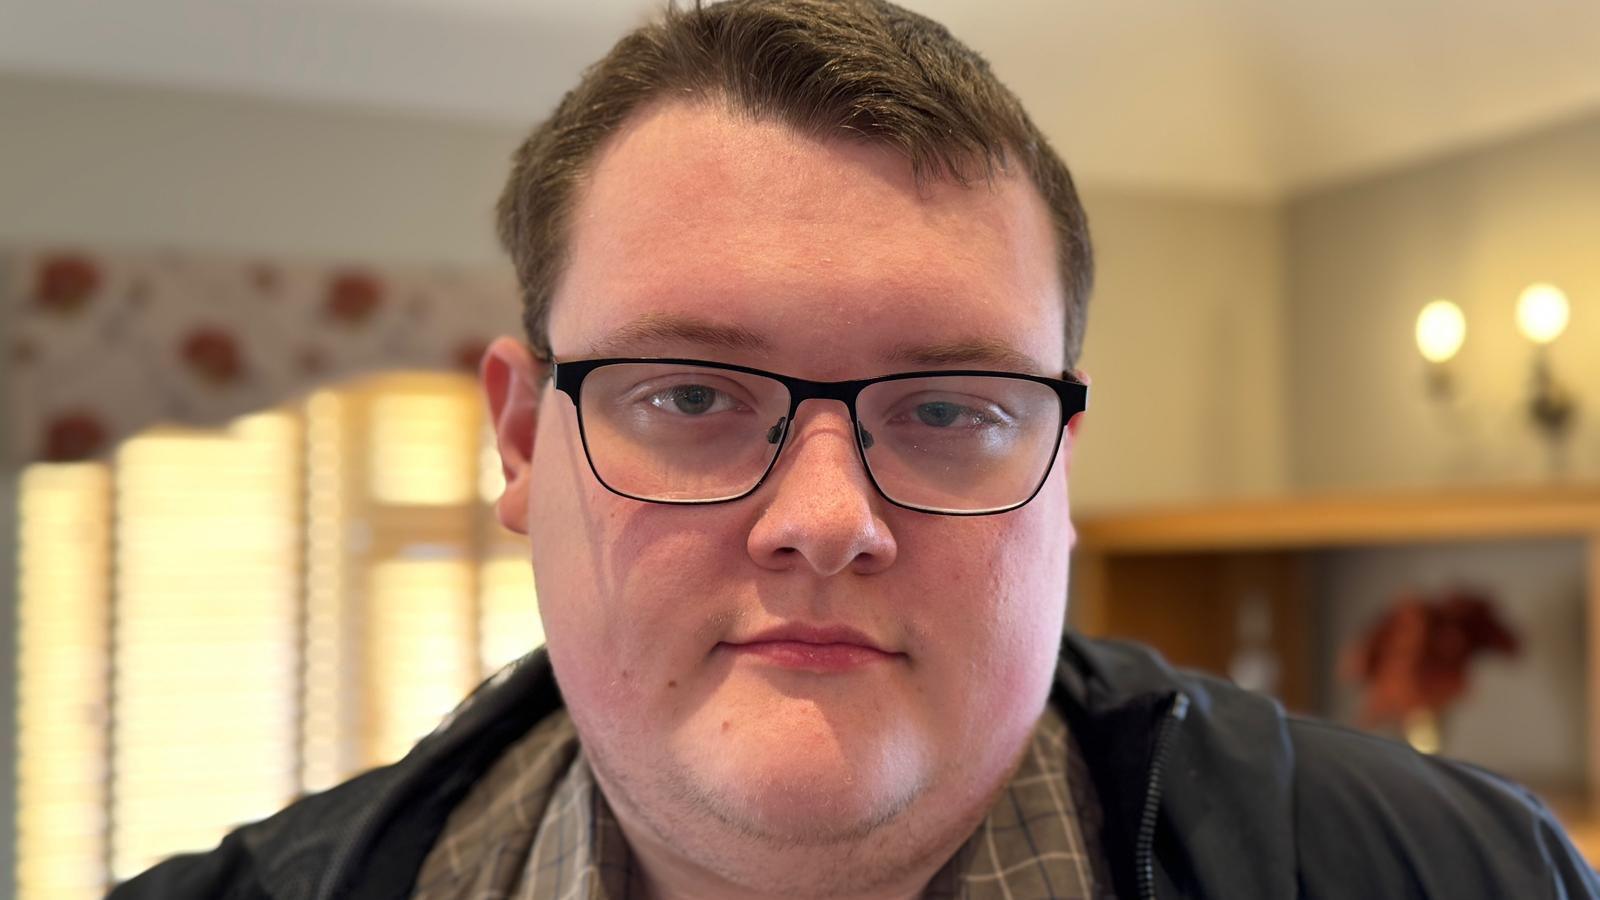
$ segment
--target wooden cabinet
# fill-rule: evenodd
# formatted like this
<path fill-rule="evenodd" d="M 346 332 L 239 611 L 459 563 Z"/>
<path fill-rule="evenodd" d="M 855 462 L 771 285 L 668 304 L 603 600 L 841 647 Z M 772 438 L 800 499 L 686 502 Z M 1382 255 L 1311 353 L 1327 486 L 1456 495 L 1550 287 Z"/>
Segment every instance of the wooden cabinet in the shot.
<path fill-rule="evenodd" d="M 1275 694 L 1292 710 L 1319 713 L 1316 687 L 1329 653 L 1316 642 L 1311 563 L 1319 553 L 1342 548 L 1384 548 L 1465 542 L 1566 538 L 1582 548 L 1586 641 L 1584 698 L 1587 740 L 1582 787 L 1550 797 L 1592 862 L 1600 859 L 1600 828 L 1593 825 L 1600 789 L 1600 485 L 1357 496 L 1326 496 L 1084 516 L 1077 521 L 1078 543 L 1074 554 L 1071 621 L 1084 634 L 1133 638 L 1154 646 L 1176 664 L 1226 674 L 1239 649 L 1240 603 L 1254 603 L 1270 611 L 1270 651 L 1278 663 Z"/>

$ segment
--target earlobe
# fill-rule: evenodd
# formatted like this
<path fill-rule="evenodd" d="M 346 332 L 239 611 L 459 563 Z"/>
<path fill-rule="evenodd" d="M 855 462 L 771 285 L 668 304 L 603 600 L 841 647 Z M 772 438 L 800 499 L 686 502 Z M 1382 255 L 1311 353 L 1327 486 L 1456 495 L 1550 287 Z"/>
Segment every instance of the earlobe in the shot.
<path fill-rule="evenodd" d="M 527 505 L 541 384 L 545 381 L 545 364 L 535 360 L 525 345 L 516 339 L 503 336 L 491 342 L 480 364 L 480 373 L 505 481 L 505 488 L 496 502 L 497 517 L 503 526 L 517 533 L 527 534 Z"/>
<path fill-rule="evenodd" d="M 1077 438 L 1079 429 L 1086 413 L 1080 412 L 1073 415 L 1069 420 L 1067 424 L 1068 438 L 1069 443 Z"/>

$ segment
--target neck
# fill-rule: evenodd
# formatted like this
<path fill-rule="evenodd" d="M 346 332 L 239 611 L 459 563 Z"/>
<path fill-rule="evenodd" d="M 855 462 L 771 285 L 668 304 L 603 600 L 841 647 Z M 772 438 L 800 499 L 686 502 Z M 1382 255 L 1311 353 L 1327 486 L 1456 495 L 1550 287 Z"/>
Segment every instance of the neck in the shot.
<path fill-rule="evenodd" d="M 832 900 L 903 900 L 920 897 L 936 875 L 953 858 L 982 823 L 1019 763 L 1026 741 L 1009 766 L 989 782 L 914 803 L 895 817 L 848 843 L 808 844 L 757 836 L 723 823 L 686 817 L 661 820 L 641 813 L 597 768 L 595 774 L 645 878 L 648 896 L 654 900 L 743 900 L 825 898 Z"/>
<path fill-rule="evenodd" d="M 763 845 L 749 839 L 737 840 L 714 860 L 691 860 L 648 827 L 632 829 L 619 817 L 645 878 L 649 896 L 657 900 L 744 900 L 824 898 L 831 900 L 904 900 L 921 897 L 929 883 L 981 823 L 988 804 L 955 823 L 941 834 L 917 835 L 921 848 L 899 846 L 918 829 L 885 827 L 885 833 L 869 835 L 850 845 L 789 846 Z"/>

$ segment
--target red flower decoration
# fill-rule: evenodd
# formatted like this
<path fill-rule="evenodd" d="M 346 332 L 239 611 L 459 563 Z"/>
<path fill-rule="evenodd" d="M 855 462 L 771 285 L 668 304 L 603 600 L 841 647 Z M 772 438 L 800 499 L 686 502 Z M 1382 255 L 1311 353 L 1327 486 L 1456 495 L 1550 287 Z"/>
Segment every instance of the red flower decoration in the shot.
<path fill-rule="evenodd" d="M 44 260 L 36 273 L 35 300 L 38 306 L 50 312 L 69 315 L 77 312 L 85 305 L 99 287 L 101 276 L 99 268 L 83 256 L 65 255 Z"/>
<path fill-rule="evenodd" d="M 92 458 L 107 442 L 107 430 L 98 417 L 91 413 L 80 411 L 74 411 L 55 416 L 46 427 L 41 455 L 46 462 L 74 462 Z"/>
<path fill-rule="evenodd" d="M 211 328 L 199 328 L 188 333 L 183 340 L 180 349 L 180 354 L 185 363 L 203 379 L 214 384 L 225 384 L 238 380 L 243 373 L 244 366 L 238 343 L 233 336 L 219 329 Z"/>
<path fill-rule="evenodd" d="M 1515 657 L 1521 644 L 1486 596 L 1468 591 L 1453 591 L 1436 598 L 1411 594 L 1401 597 L 1359 640 L 1345 648 L 1340 667 L 1344 679 L 1360 683 L 1365 688 L 1361 721 L 1368 726 L 1390 721 L 1399 722 L 1415 711 L 1440 712 L 1457 701 L 1468 689 L 1468 663 L 1479 654 L 1496 653 Z"/>
<path fill-rule="evenodd" d="M 369 319 L 383 302 L 383 287 L 378 279 L 362 273 L 345 273 L 334 278 L 330 285 L 325 299 L 324 310 L 329 317 L 348 324 L 359 324 Z"/>
<path fill-rule="evenodd" d="M 454 353 L 455 365 L 461 370 L 470 374 L 476 374 L 487 347 L 487 343 L 479 339 L 466 339 L 457 344 Z"/>

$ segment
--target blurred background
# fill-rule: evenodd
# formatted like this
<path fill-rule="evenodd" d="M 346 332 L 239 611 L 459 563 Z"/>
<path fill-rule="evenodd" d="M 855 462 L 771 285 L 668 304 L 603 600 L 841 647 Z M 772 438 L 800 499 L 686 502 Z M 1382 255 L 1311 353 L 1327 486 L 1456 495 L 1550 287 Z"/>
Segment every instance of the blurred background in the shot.
<path fill-rule="evenodd" d="M 0 897 L 91 897 L 171 852 L 211 847 L 226 829 L 401 754 L 479 680 L 541 641 L 533 574 L 485 505 L 501 486 L 470 373 L 487 340 L 517 330 L 515 286 L 489 217 L 512 150 L 588 64 L 657 4 L 531 0 L 0 0 L 0 650 Z M 1076 628 L 1150 641 L 1181 663 L 1208 668 L 1288 704 L 1489 766 L 1534 785 L 1590 847 L 1590 798 L 1600 773 L 1600 467 L 1600 6 L 1588 0 L 1077 2 L 912 0 L 990 58 L 1068 160 L 1086 200 L 1101 265 L 1084 358 L 1095 396 L 1074 460 Z"/>

